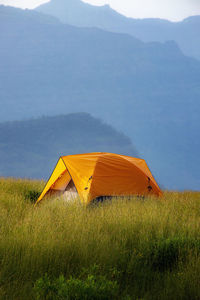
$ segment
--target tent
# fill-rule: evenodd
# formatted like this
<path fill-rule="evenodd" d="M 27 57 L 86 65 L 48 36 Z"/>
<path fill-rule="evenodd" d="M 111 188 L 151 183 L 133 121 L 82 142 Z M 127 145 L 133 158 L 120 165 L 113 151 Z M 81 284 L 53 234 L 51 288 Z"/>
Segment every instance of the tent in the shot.
<path fill-rule="evenodd" d="M 46 196 L 50 196 L 56 194 L 61 194 L 73 192 L 77 192 L 82 203 L 88 204 L 95 199 L 102 196 L 125 196 L 136 195 L 140 196 L 151 195 L 161 196 L 162 193 L 151 173 L 145 161 L 141 159 L 122 155 L 100 152 L 92 153 L 72 155 L 64 156 L 60 157 L 55 168 L 48 181 L 44 189 L 36 203 L 39 203 Z"/>

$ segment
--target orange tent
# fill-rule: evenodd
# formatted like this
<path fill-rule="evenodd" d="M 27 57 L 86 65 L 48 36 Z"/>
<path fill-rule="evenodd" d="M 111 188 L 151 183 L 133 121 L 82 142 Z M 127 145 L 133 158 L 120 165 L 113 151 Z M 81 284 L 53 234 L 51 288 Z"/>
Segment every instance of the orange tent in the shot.
<path fill-rule="evenodd" d="M 153 195 L 160 196 L 162 193 L 151 173 L 145 161 L 137 158 L 121 155 L 100 152 L 98 153 L 93 153 L 83 154 L 64 156 L 60 157 L 55 168 L 44 189 L 36 203 L 40 202 L 45 196 L 58 192 L 63 194 L 72 181 L 73 183 L 82 203 L 88 204 L 94 199 L 101 196 L 124 196 L 137 195 L 141 196 L 146 195 Z"/>

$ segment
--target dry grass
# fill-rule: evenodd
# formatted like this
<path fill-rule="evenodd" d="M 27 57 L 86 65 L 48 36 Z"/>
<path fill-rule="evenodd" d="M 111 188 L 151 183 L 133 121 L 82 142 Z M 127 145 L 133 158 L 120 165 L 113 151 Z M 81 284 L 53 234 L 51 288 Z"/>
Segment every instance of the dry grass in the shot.
<path fill-rule="evenodd" d="M 200 299 L 200 193 L 186 192 L 182 193 L 174 192 L 165 192 L 162 199 L 151 198 L 143 200 L 135 198 L 129 199 L 115 199 L 95 207 L 86 208 L 77 204 L 67 203 L 59 200 L 53 201 L 45 201 L 35 208 L 30 200 L 42 190 L 43 182 L 23 180 L 6 179 L 0 178 L 0 299 L 34 299 L 33 286 L 34 282 L 46 273 L 53 277 L 58 277 L 61 273 L 68 279 L 70 275 L 78 276 L 83 268 L 90 269 L 93 265 L 98 265 L 100 274 L 107 275 L 109 279 L 115 278 L 119 284 L 122 298 L 127 294 L 132 299 Z"/>

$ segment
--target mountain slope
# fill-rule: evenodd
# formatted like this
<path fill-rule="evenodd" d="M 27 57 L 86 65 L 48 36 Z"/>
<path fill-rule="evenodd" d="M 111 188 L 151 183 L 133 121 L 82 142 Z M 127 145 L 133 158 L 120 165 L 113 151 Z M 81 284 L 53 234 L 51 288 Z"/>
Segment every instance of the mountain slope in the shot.
<path fill-rule="evenodd" d="M 200 126 L 199 122 L 200 108 L 200 63 L 196 60 L 184 56 L 174 42 L 169 42 L 164 44 L 154 43 L 144 43 L 128 35 L 111 33 L 96 29 L 78 28 L 62 24 L 50 24 L 38 22 L 32 16 L 21 23 L 16 15 L 16 22 L 11 22 L 9 18 L 0 19 L 0 38 L 1 42 L 0 53 L 0 121 L 12 120 L 47 115 L 85 111 L 97 116 L 121 130 L 132 139 L 142 157 L 149 163 L 154 174 L 165 187 L 176 189 L 198 189 L 200 181 L 198 166 L 200 162 L 199 153 L 199 136 Z M 9 15 L 9 8 L 1 7 L 1 13 Z M 38 13 L 37 19 L 44 17 Z M 22 13 L 27 14 L 27 10 Z"/>
<path fill-rule="evenodd" d="M 57 17 L 63 22 L 69 24 L 82 27 L 95 27 L 114 32 L 130 34 L 146 42 L 156 41 L 163 42 L 170 40 L 174 40 L 180 47 L 184 54 L 200 59 L 200 16 L 189 17 L 181 22 L 172 22 L 160 19 L 131 19 L 121 15 L 112 9 L 107 5 L 98 7 L 90 5 L 79 0 L 51 0 L 51 1 L 42 5 L 37 8 L 37 11 Z"/>
<path fill-rule="evenodd" d="M 0 5 L 0 20 L 1 24 L 3 24 L 9 22 L 13 24 L 18 23 L 25 24 L 23 23 L 30 21 L 30 19 L 32 23 L 51 24 L 58 24 L 60 23 L 59 19 L 49 15 L 43 14 L 38 14 L 36 11 L 32 10 L 27 10 L 29 9 L 23 10 L 19 8 L 16 8 L 9 6 Z"/>
<path fill-rule="evenodd" d="M 0 176 L 9 176 L 39 178 L 47 178 L 58 160 L 59 156 L 72 154 L 92 152 L 108 152 L 119 153 L 134 156 L 138 155 L 131 142 L 127 137 L 110 126 L 105 124 L 86 113 L 76 113 L 63 116 L 49 117 L 45 117 L 31 120 L 23 121 L 0 123 Z"/>

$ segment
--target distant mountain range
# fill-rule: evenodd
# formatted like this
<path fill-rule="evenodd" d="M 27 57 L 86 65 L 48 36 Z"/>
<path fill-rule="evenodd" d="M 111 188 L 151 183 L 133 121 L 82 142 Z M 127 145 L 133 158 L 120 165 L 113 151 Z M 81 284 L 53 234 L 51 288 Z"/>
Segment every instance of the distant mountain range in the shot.
<path fill-rule="evenodd" d="M 114 11 L 109 5 L 101 6 L 95 6 L 85 3 L 80 0 L 51 0 L 51 1 L 42 5 L 37 8 L 37 11 L 57 17 L 64 23 L 82 27 L 97 27 L 108 31 L 122 33 L 127 33 L 140 39 L 145 42 L 157 41 L 161 42 L 165 42 L 169 40 L 175 40 L 185 55 L 192 56 L 200 60 L 200 16 L 189 17 L 181 22 L 172 22 L 160 19 L 136 19 L 128 18 Z"/>
<path fill-rule="evenodd" d="M 37 119 L 22 121 L 0 123 L 0 176 L 10 176 L 34 178 L 48 178 L 59 157 L 59 156 L 80 153 L 101 151 L 99 152 L 114 152 L 134 156 L 138 155 L 129 138 L 118 132 L 113 128 L 85 113 L 79 113 L 52 117 L 45 117 Z"/>
<path fill-rule="evenodd" d="M 66 114 L 74 112 L 88 112 L 110 124 L 130 137 L 142 157 L 146 159 L 159 182 L 167 188 L 174 189 L 199 189 L 200 183 L 199 165 L 200 161 L 199 153 L 200 145 L 199 133 L 200 129 L 199 117 L 200 113 L 200 61 L 184 56 L 178 47 L 174 42 L 160 43 L 145 43 L 129 35 L 113 33 L 93 28 L 80 28 L 63 24 L 55 19 L 36 12 L 24 11 L 18 9 L 0 6 L 0 42 L 0 120 L 4 121 L 28 118 L 44 115 Z"/>

